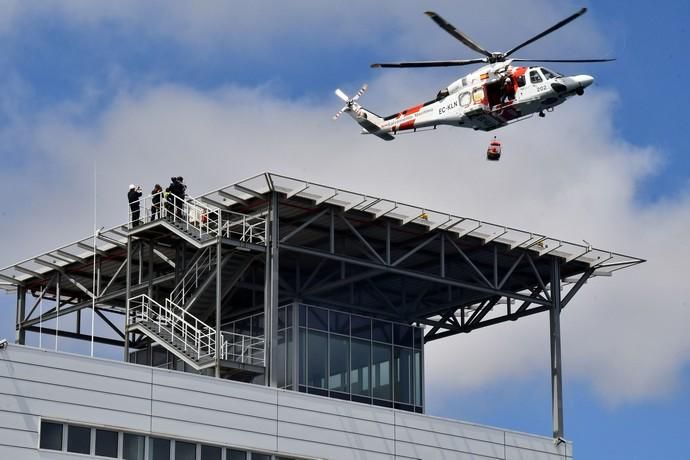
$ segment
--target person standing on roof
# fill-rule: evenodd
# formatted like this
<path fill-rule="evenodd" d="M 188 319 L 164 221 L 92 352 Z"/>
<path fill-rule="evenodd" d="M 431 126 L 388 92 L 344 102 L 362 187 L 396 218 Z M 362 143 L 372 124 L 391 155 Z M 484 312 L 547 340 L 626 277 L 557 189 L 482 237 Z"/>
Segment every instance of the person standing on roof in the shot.
<path fill-rule="evenodd" d="M 156 183 L 151 193 L 152 197 L 151 216 L 151 220 L 155 220 L 162 217 L 161 203 L 162 199 L 163 191 L 162 187 Z"/>
<path fill-rule="evenodd" d="M 140 186 L 135 186 L 134 184 L 130 184 L 128 194 L 127 194 L 130 211 L 130 221 L 132 227 L 137 227 L 140 223 L 140 204 L 139 200 L 142 195 L 142 191 Z"/>
<path fill-rule="evenodd" d="M 183 182 L 183 178 L 180 176 L 176 177 L 171 177 L 171 183 L 166 191 L 170 192 L 169 193 L 168 199 L 172 203 L 172 207 L 174 210 L 175 215 L 179 218 L 183 218 L 183 212 L 184 202 L 186 187 Z"/>

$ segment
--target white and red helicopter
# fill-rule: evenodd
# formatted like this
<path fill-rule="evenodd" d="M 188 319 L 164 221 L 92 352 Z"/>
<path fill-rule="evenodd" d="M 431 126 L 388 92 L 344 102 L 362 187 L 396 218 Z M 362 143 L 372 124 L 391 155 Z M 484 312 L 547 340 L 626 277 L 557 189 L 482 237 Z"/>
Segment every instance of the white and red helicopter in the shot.
<path fill-rule="evenodd" d="M 490 131 L 538 113 L 541 117 L 574 95 L 582 95 L 594 79 L 588 75 L 565 76 L 544 67 L 532 67 L 514 66 L 515 62 L 536 62 L 585 63 L 613 61 L 615 59 L 531 59 L 509 58 L 517 51 L 564 26 L 585 13 L 586 7 L 506 52 L 489 52 L 434 12 L 425 12 L 434 22 L 455 38 L 484 57 L 474 59 L 388 63 L 372 64 L 374 68 L 407 68 L 461 66 L 480 63 L 487 63 L 483 67 L 455 81 L 440 91 L 434 99 L 386 117 L 379 116 L 361 106 L 357 101 L 367 88 L 365 84 L 352 99 L 339 89 L 334 92 L 347 104 L 332 118 L 336 119 L 343 113 L 348 113 L 363 129 L 362 134 L 372 134 L 385 140 L 393 140 L 396 134 L 403 132 L 415 132 L 421 128 L 434 129 L 440 125 L 447 125 L 471 128 L 475 130 Z M 497 159 L 495 149 L 491 159 Z M 500 157 L 500 142 L 498 153 Z"/>

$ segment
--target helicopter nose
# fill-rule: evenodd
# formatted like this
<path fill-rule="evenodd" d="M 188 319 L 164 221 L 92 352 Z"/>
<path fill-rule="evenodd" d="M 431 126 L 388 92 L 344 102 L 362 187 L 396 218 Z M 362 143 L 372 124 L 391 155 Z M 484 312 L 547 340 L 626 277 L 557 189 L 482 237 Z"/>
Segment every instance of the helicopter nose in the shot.
<path fill-rule="evenodd" d="M 589 86 L 593 83 L 594 79 L 592 76 L 586 75 L 579 75 L 574 77 L 574 79 L 579 85 L 582 89 L 583 89 Z"/>

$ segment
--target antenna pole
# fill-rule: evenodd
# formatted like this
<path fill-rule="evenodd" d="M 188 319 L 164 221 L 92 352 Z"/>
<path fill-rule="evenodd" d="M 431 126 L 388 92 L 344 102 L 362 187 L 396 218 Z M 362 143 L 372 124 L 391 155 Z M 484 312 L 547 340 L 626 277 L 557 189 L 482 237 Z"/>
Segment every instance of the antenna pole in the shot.
<path fill-rule="evenodd" d="M 95 157 L 94 159 L 94 167 L 93 184 L 94 188 L 93 201 L 93 261 L 92 292 L 91 333 L 90 356 L 94 357 L 94 346 L 95 324 L 95 314 L 96 292 L 96 257 L 97 253 L 96 251 L 97 215 L 97 165 Z"/>

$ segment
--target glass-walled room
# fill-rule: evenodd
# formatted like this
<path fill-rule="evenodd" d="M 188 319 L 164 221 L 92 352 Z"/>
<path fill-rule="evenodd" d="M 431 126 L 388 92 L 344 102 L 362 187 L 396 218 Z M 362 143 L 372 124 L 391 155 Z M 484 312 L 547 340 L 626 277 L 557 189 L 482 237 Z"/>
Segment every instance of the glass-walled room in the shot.
<path fill-rule="evenodd" d="M 280 307 L 278 318 L 278 335 L 275 362 L 273 367 L 279 387 L 335 398 L 423 413 L 423 328 L 315 306 L 300 304 L 292 304 Z"/>

